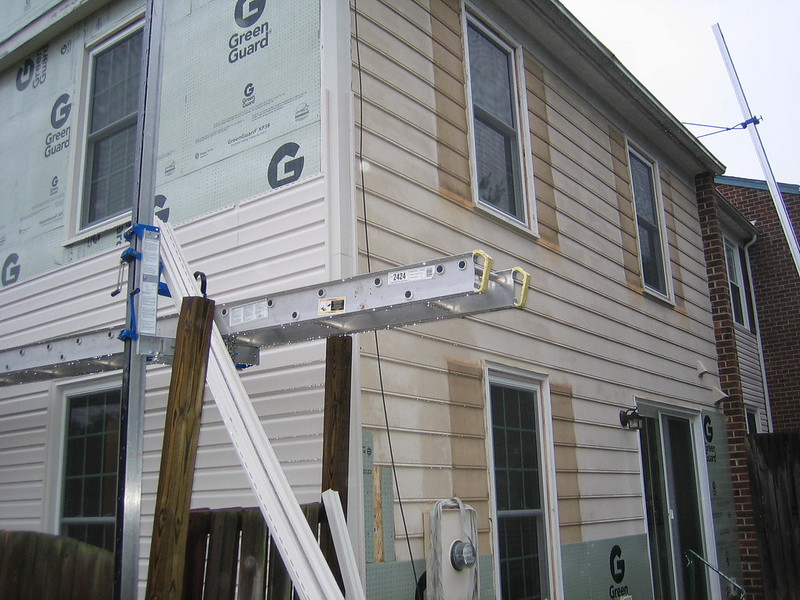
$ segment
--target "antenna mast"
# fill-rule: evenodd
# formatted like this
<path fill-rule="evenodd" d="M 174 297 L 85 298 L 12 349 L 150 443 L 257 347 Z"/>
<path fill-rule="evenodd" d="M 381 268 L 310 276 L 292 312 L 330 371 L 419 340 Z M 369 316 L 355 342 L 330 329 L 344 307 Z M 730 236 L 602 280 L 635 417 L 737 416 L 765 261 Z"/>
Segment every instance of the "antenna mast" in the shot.
<path fill-rule="evenodd" d="M 758 120 L 754 120 L 732 60 L 719 24 L 714 24 L 713 30 L 735 92 L 744 118 L 754 125 L 749 129 L 752 142 L 759 160 L 776 210 L 797 271 L 800 276 L 800 248 L 782 196 L 778 185 L 771 168 L 757 128 Z"/>

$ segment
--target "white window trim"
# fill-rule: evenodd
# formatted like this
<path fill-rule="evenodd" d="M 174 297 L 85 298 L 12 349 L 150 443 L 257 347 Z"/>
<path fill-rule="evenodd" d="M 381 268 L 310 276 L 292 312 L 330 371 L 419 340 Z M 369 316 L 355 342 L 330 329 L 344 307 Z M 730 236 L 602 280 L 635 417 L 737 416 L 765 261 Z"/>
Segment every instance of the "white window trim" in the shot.
<path fill-rule="evenodd" d="M 661 416 L 666 415 L 686 419 L 690 422 L 695 460 L 695 475 L 700 496 L 699 500 L 700 504 L 704 553 L 711 564 L 717 567 L 716 546 L 716 540 L 713 525 L 713 516 L 711 504 L 711 494 L 708 478 L 708 468 L 705 459 L 705 442 L 702 429 L 702 411 L 684 408 L 634 395 L 634 405 L 643 417 L 657 418 L 661 429 Z M 647 511 L 644 478 L 644 468 L 640 471 L 642 508 L 648 540 L 648 550 L 650 545 L 649 530 L 646 523 L 647 519 Z M 715 582 L 714 578 L 709 578 L 710 600 L 722 600 L 722 594 L 719 581 Z M 665 465 L 664 446 L 662 441 L 661 448 L 661 464 Z M 641 464 L 642 447 L 639 441 L 639 459 Z M 711 555 L 708 550 L 714 550 Z"/>
<path fill-rule="evenodd" d="M 729 280 L 728 284 L 729 293 L 732 292 L 730 285 L 730 273 L 732 266 L 738 277 L 739 297 L 742 309 L 742 315 L 743 323 L 737 322 L 733 313 L 730 315 L 733 319 L 735 326 L 746 329 L 750 331 L 751 327 L 749 310 L 748 295 L 745 284 L 745 271 L 741 254 L 742 246 L 736 242 L 730 237 L 723 235 L 723 246 L 726 263 L 726 274 Z M 735 251 L 735 264 L 731 266 L 728 260 L 727 246 L 729 246 Z"/>
<path fill-rule="evenodd" d="M 674 304 L 674 286 L 672 274 L 672 265 L 670 257 L 664 206 L 660 180 L 660 169 L 658 161 L 642 151 L 634 144 L 630 140 L 626 140 L 626 146 L 628 161 L 628 173 L 630 182 L 631 198 L 635 218 L 634 223 L 635 227 L 640 275 L 643 290 L 648 294 Z M 663 263 L 665 286 L 666 290 L 663 294 L 659 291 L 645 284 L 641 247 L 639 236 L 638 215 L 636 209 L 635 193 L 633 187 L 633 178 L 629 155 L 633 154 L 652 167 L 654 190 L 657 216 L 659 221 L 658 226 L 660 234 L 660 244 Z"/>
<path fill-rule="evenodd" d="M 53 383 L 50 388 L 50 403 L 47 428 L 42 531 L 48 533 L 59 535 L 63 501 L 64 469 L 64 461 L 66 453 L 66 436 L 67 402 L 69 397 L 105 391 L 119 390 L 122 386 L 121 375 L 117 373 L 113 375 L 103 373 L 75 381 Z"/>
<path fill-rule="evenodd" d="M 748 427 L 748 432 L 746 433 L 752 434 L 763 433 L 763 427 L 761 417 L 761 409 L 758 405 L 747 403 L 745 403 L 746 420 L 746 424 Z M 753 414 L 755 417 L 755 421 L 756 431 L 749 431 L 749 426 L 747 423 L 747 418 L 748 414 Z"/>
<path fill-rule="evenodd" d="M 477 209 L 500 219 L 538 237 L 538 220 L 536 216 L 533 161 L 533 154 L 530 136 L 529 115 L 525 82 L 524 55 L 522 45 L 510 36 L 488 16 L 473 7 L 466 8 L 466 4 L 462 2 L 462 22 L 465 82 L 468 117 L 467 124 L 473 204 Z M 475 25 L 483 32 L 509 50 L 512 57 L 514 78 L 513 90 L 517 120 L 517 130 L 518 155 L 520 174 L 519 189 L 523 215 L 518 219 L 480 200 L 478 194 L 476 153 L 473 121 L 474 115 L 467 34 L 469 22 Z"/>
<path fill-rule="evenodd" d="M 67 247 L 130 222 L 132 211 L 127 211 L 81 229 L 80 225 L 82 208 L 85 201 L 86 147 L 91 99 L 91 87 L 94 59 L 96 55 L 117 43 L 123 38 L 143 27 L 143 14 L 138 12 L 129 16 L 121 23 L 116 23 L 96 38 L 88 41 L 83 50 L 83 59 L 78 67 L 76 93 L 80 95 L 73 100 L 73 109 L 77 116 L 74 124 L 76 133 L 74 150 L 71 169 L 72 180 L 70 200 L 65 207 L 65 239 L 62 245 Z M 80 106 L 75 108 L 76 99 Z"/>
<path fill-rule="evenodd" d="M 562 576 L 561 551 L 555 464 L 555 451 L 549 378 L 546 374 L 528 371 L 514 367 L 486 361 L 484 365 L 485 424 L 487 435 L 486 441 L 490 503 L 491 534 L 492 542 L 493 578 L 495 597 L 500 600 L 500 576 L 498 560 L 498 541 L 496 501 L 494 474 L 493 435 L 490 406 L 491 397 L 490 390 L 491 384 L 499 384 L 534 391 L 537 395 L 537 408 L 536 423 L 539 428 L 539 448 L 542 471 L 542 488 L 545 531 L 545 548 L 548 559 L 548 583 L 550 600 L 559 600 L 564 598 Z"/>

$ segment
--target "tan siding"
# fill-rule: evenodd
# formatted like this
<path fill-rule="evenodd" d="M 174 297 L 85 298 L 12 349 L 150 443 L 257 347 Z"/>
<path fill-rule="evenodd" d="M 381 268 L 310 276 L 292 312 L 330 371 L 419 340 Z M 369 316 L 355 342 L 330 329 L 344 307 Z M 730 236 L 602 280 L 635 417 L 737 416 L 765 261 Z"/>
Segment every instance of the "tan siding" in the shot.
<path fill-rule="evenodd" d="M 455 177 L 468 149 L 458 58 L 458 16 L 450 7 L 434 1 L 429 15 L 419 13 L 425 2 L 392 9 L 391 25 L 373 23 L 386 2 L 358 3 L 366 15 L 360 41 L 364 71 L 364 155 L 371 168 L 365 172 L 366 215 L 360 214 L 363 260 L 363 218 L 368 222 L 372 269 L 477 248 L 487 249 L 501 268 L 520 264 L 534 275 L 527 309 L 379 334 L 388 415 L 404 497 L 413 510 L 424 510 L 428 501 L 451 496 L 465 474 L 454 465 L 454 439 L 477 458 L 483 441 L 475 425 L 486 422 L 481 410 L 453 405 L 446 386 L 448 360 L 477 366 L 488 360 L 550 375 L 562 543 L 644 532 L 637 436 L 620 428 L 617 413 L 637 395 L 698 409 L 711 398 L 706 387 L 696 376 L 695 361 L 715 362 L 703 253 L 693 195 L 693 174 L 678 174 L 659 162 L 676 299 L 675 307 L 642 294 L 627 159 L 625 126 L 610 122 L 593 101 L 580 96 L 533 53 L 525 51 L 526 88 L 540 238 L 491 217 L 472 205 L 466 189 L 458 192 L 467 204 L 451 204 L 436 182 Z M 375 434 L 376 464 L 389 465 L 373 338 L 362 336 L 363 425 Z M 451 417 L 459 411 L 475 415 L 468 430 L 458 431 Z M 487 507 L 489 488 L 472 485 L 473 501 Z M 471 477 L 476 477 L 483 462 L 469 460 Z M 411 526 L 416 545 L 421 544 L 420 529 Z M 489 523 L 481 516 L 480 528 L 488 530 Z"/>

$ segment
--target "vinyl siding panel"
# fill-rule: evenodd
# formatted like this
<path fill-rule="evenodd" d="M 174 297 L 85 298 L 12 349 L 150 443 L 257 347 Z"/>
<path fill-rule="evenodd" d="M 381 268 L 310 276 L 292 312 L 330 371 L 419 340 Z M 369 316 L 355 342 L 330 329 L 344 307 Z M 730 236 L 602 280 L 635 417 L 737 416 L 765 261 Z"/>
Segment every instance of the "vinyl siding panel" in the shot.
<path fill-rule="evenodd" d="M 463 50 L 451 37 L 461 29 L 458 2 L 431 1 L 429 14 L 420 14 L 421 2 L 395 7 L 376 0 L 359 4 L 359 35 L 363 88 L 355 85 L 358 135 L 363 135 L 364 183 L 365 212 L 359 214 L 362 271 L 368 267 L 363 236 L 367 230 L 372 270 L 481 247 L 494 257 L 497 269 L 520 265 L 533 275 L 527 308 L 379 333 L 377 351 L 373 336 L 361 336 L 362 423 L 374 436 L 376 465 L 390 466 L 377 359 L 378 350 L 388 421 L 414 554 L 422 555 L 422 521 L 415 516 L 429 501 L 452 496 L 467 464 L 476 478 L 489 459 L 483 382 L 475 382 L 457 400 L 469 405 L 468 428 L 451 421 L 453 410 L 462 410 L 451 390 L 454 376 L 447 366 L 455 362 L 479 371 L 489 361 L 549 376 L 554 417 L 555 458 L 562 543 L 641 533 L 645 530 L 638 437 L 619 428 L 618 412 L 637 396 L 695 409 L 711 404 L 709 389 L 696 375 L 696 360 L 714 364 L 716 357 L 692 173 L 674 172 L 669 161 L 658 161 L 675 304 L 651 297 L 641 289 L 625 139 L 637 133 L 604 115 L 592 98 L 583 97 L 531 50 L 523 53 L 539 234 L 507 223 L 472 203 L 469 187 L 456 201 L 441 191 L 455 169 L 442 163 L 436 138 L 444 133 L 462 164 L 469 160 L 467 121 L 456 120 L 449 111 L 467 106 L 464 76 L 451 62 Z M 483 485 L 470 487 L 469 503 L 489 507 L 489 477 Z M 446 60 L 439 61 L 440 39 L 447 40 Z M 470 185 L 468 163 L 461 166 L 465 185 Z M 407 554 L 398 532 L 396 555 Z M 490 532 L 489 522 L 481 518 L 479 529 Z M 377 16 L 391 11 L 390 24 Z M 447 36 L 437 35 L 446 22 Z"/>
<path fill-rule="evenodd" d="M 329 278 L 325 188 L 324 178 L 317 178 L 179 226 L 175 232 L 192 268 L 207 273 L 209 296 L 218 302 L 244 299 Z M 262 351 L 260 366 L 244 370 L 241 377 L 300 502 L 317 501 L 320 493 L 322 440 L 322 410 L 325 355 L 325 342 L 311 342 Z M 120 249 L 82 262 L 0 291 L 0 345 L 9 347 L 121 323 L 124 318 L 124 302 L 109 295 L 116 281 Z M 54 524 L 45 523 L 43 513 L 58 513 L 58 498 L 45 497 L 47 460 L 58 460 L 62 450 L 52 444 L 53 407 L 60 397 L 59 388 L 46 383 L 0 388 L 0 481 L 4 482 L 0 502 L 0 529 L 53 529 Z M 192 499 L 193 507 L 255 506 L 257 502 L 212 398 L 207 395 L 204 405 Z M 145 577 L 170 376 L 168 367 L 149 367 L 144 429 L 141 576 Z M 175 313 L 170 300 L 161 299 L 162 313 Z"/>
<path fill-rule="evenodd" d="M 748 407 L 758 409 L 761 420 L 761 432 L 768 432 L 768 411 L 766 400 L 765 389 L 761 367 L 761 359 L 758 349 L 758 339 L 755 335 L 740 327 L 736 327 L 736 345 L 739 359 L 739 363 L 744 399 Z"/>

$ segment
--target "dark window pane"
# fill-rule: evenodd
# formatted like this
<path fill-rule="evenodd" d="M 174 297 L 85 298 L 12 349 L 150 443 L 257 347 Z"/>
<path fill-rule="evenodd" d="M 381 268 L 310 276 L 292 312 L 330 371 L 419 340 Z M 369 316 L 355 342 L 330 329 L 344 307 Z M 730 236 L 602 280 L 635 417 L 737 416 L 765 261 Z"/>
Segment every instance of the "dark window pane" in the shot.
<path fill-rule="evenodd" d="M 499 570 L 501 579 L 502 599 L 542 599 L 547 587 L 541 580 L 541 572 L 546 569 L 546 556 L 540 552 L 540 534 L 542 526 L 540 468 L 535 417 L 536 395 L 531 391 L 496 385 L 490 387 L 494 454 L 495 497 L 498 525 Z M 502 461 L 497 460 L 498 455 L 502 457 Z M 499 422 L 495 417 L 503 417 Z"/>
<path fill-rule="evenodd" d="M 90 121 L 91 125 L 87 145 L 85 205 L 83 212 L 82 225 L 88 225 L 128 210 L 131 206 L 135 179 L 136 127 L 138 111 L 139 80 L 143 34 L 139 31 L 95 57 Z"/>
<path fill-rule="evenodd" d="M 85 439 L 82 437 L 68 439 L 67 446 L 67 454 L 65 464 L 66 477 L 79 476 L 84 473 L 85 447 Z"/>
<path fill-rule="evenodd" d="M 116 512 L 117 460 L 118 450 L 120 399 L 119 390 L 71 397 L 68 401 L 68 430 L 70 436 L 66 445 L 64 494 L 62 509 L 62 534 L 113 550 L 114 530 L 114 516 Z"/>
<path fill-rule="evenodd" d="M 481 108 L 510 128 L 515 128 L 513 112 L 511 75 L 510 68 L 511 62 L 509 53 L 495 43 L 471 25 L 468 32 L 470 71 L 472 86 L 473 102 Z"/>
<path fill-rule="evenodd" d="M 83 485 L 83 479 L 67 479 L 65 482 L 63 512 L 63 516 L 67 518 L 72 517 L 80 516 L 82 511 Z"/>
<path fill-rule="evenodd" d="M 520 200 L 521 170 L 518 143 L 520 133 L 516 115 L 516 103 L 513 79 L 513 60 L 511 52 L 470 23 L 468 30 L 470 80 L 473 109 L 473 128 L 478 194 L 480 200 L 518 219 L 524 214 Z"/>
<path fill-rule="evenodd" d="M 540 558 L 538 548 L 538 517 L 501 517 L 499 525 L 498 535 L 503 556 L 500 557 L 502 598 L 510 600 L 539 600 L 543 594 L 540 575 Z"/>
<path fill-rule="evenodd" d="M 643 272 L 642 276 L 646 286 L 662 294 L 667 294 L 666 275 L 661 237 L 660 221 L 654 183 L 653 167 L 631 152 L 629 156 L 632 179 L 632 185 L 638 225 L 639 246 Z"/>
<path fill-rule="evenodd" d="M 476 117 L 474 123 L 479 195 L 480 200 L 496 207 L 510 214 L 514 214 L 516 207 L 514 195 L 514 178 L 512 138 L 491 127 Z"/>
<path fill-rule="evenodd" d="M 633 185 L 637 215 L 641 219 L 653 224 L 658 222 L 656 213 L 652 172 L 650 166 L 645 163 L 634 155 L 631 155 L 631 169 L 633 180 Z"/>

